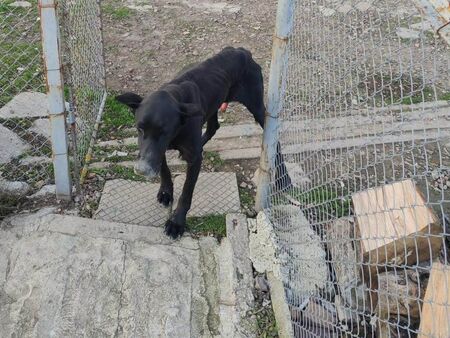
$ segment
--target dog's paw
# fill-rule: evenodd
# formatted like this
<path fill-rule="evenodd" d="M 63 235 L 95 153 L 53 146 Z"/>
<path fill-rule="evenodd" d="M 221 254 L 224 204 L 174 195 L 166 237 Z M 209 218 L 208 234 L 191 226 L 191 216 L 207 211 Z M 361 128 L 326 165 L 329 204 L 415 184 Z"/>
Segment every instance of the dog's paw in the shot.
<path fill-rule="evenodd" d="M 174 239 L 178 239 L 177 238 L 182 236 L 185 230 L 185 226 L 176 223 L 171 220 L 168 220 L 165 225 L 165 231 L 166 235 Z"/>
<path fill-rule="evenodd" d="M 157 201 L 164 206 L 167 207 L 173 202 L 173 194 L 169 192 L 160 190 L 157 195 Z"/>

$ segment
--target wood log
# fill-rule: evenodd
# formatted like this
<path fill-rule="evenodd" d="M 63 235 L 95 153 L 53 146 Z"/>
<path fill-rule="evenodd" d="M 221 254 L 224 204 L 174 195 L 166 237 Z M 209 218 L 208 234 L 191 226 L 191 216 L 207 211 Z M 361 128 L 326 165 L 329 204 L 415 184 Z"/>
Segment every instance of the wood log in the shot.
<path fill-rule="evenodd" d="M 423 303 L 423 307 L 421 315 L 421 320 L 418 338 L 433 337 L 450 337 L 450 266 L 438 262 L 434 262 L 431 271 Z"/>
<path fill-rule="evenodd" d="M 399 322 L 400 318 L 406 318 L 409 323 L 419 323 L 421 306 L 424 295 L 424 289 L 416 270 L 398 270 L 383 272 L 378 275 L 378 295 L 377 314 L 380 319 L 390 319 L 395 322 Z"/>
<path fill-rule="evenodd" d="M 435 213 L 427 206 L 424 198 L 417 188 L 412 180 L 406 180 L 356 193 L 352 197 L 360 246 L 364 261 L 370 274 L 375 274 L 386 269 L 386 267 L 393 267 L 405 264 L 409 266 L 436 257 L 441 247 L 442 239 L 441 235 L 442 227 Z"/>
<path fill-rule="evenodd" d="M 343 299 L 342 306 L 346 307 L 350 310 L 361 312 L 367 311 L 373 312 L 376 304 L 376 292 L 369 293 L 368 291 L 373 288 L 363 283 L 361 278 L 362 262 L 361 255 L 358 244 L 355 238 L 355 230 L 354 219 L 351 217 L 339 218 L 331 224 L 327 231 L 327 246 L 330 253 L 332 265 L 334 271 L 339 292 Z"/>

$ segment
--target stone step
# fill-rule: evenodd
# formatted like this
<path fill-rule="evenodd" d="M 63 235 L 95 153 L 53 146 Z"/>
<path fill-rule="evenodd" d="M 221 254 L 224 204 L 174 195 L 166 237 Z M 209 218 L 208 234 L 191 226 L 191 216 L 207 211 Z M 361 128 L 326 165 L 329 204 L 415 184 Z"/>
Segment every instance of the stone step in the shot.
<path fill-rule="evenodd" d="M 57 336 L 79 336 L 96 337 L 100 336 L 129 337 L 135 336 L 150 337 L 242 337 L 256 337 L 251 328 L 251 318 L 245 318 L 245 313 L 252 307 L 251 288 L 253 284 L 251 268 L 248 260 L 248 237 L 242 241 L 242 231 L 230 235 L 230 239 L 220 244 L 212 236 L 197 240 L 186 235 L 180 240 L 174 241 L 165 236 L 161 228 L 126 224 L 45 213 L 28 215 L 19 215 L 3 222 L 0 233 L 0 300 L 2 304 L 0 322 L 3 336 L 11 336 L 20 331 L 22 336 L 48 336 L 50 332 Z M 247 249 L 242 251 L 242 245 L 247 245 Z"/>
<path fill-rule="evenodd" d="M 159 184 L 155 184 L 147 182 L 138 182 L 119 179 L 107 181 L 103 190 L 98 209 L 94 217 L 100 219 L 125 223 L 143 225 L 160 226 L 164 225 L 170 214 L 171 210 L 158 203 L 156 197 L 159 190 Z M 240 201 L 236 177 L 235 173 L 225 172 L 217 172 L 215 173 L 201 173 L 195 187 L 191 209 L 188 216 L 195 217 L 216 214 L 220 215 L 240 211 Z M 184 174 L 175 177 L 174 182 L 174 200 L 175 206 L 181 193 L 185 178 Z"/>

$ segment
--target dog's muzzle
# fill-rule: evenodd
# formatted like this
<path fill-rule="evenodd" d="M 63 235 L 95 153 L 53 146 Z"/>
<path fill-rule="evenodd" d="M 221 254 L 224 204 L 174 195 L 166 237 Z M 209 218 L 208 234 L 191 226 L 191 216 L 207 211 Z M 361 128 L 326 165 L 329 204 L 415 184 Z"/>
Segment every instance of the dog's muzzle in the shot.
<path fill-rule="evenodd" d="M 149 178 L 153 178 L 159 175 L 159 170 L 154 170 L 147 162 L 143 160 L 139 160 L 135 165 L 134 168 L 134 172 L 139 175 L 145 176 Z"/>

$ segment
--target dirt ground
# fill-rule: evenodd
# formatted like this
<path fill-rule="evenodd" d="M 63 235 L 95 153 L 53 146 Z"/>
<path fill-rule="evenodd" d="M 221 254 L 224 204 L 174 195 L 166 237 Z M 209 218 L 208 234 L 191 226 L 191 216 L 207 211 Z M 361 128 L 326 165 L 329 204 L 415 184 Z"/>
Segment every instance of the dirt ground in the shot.
<path fill-rule="evenodd" d="M 276 0 L 221 1 L 213 0 L 177 0 L 171 1 L 105 0 L 103 4 L 105 50 L 108 88 L 115 91 L 132 91 L 142 94 L 147 94 L 169 80 L 186 65 L 206 59 L 227 46 L 242 47 L 249 49 L 258 63 L 262 66 L 266 83 L 267 83 L 270 62 L 274 24 L 276 12 Z M 227 122 L 251 120 L 250 115 L 242 107 L 232 106 L 229 113 L 221 118 Z"/>

